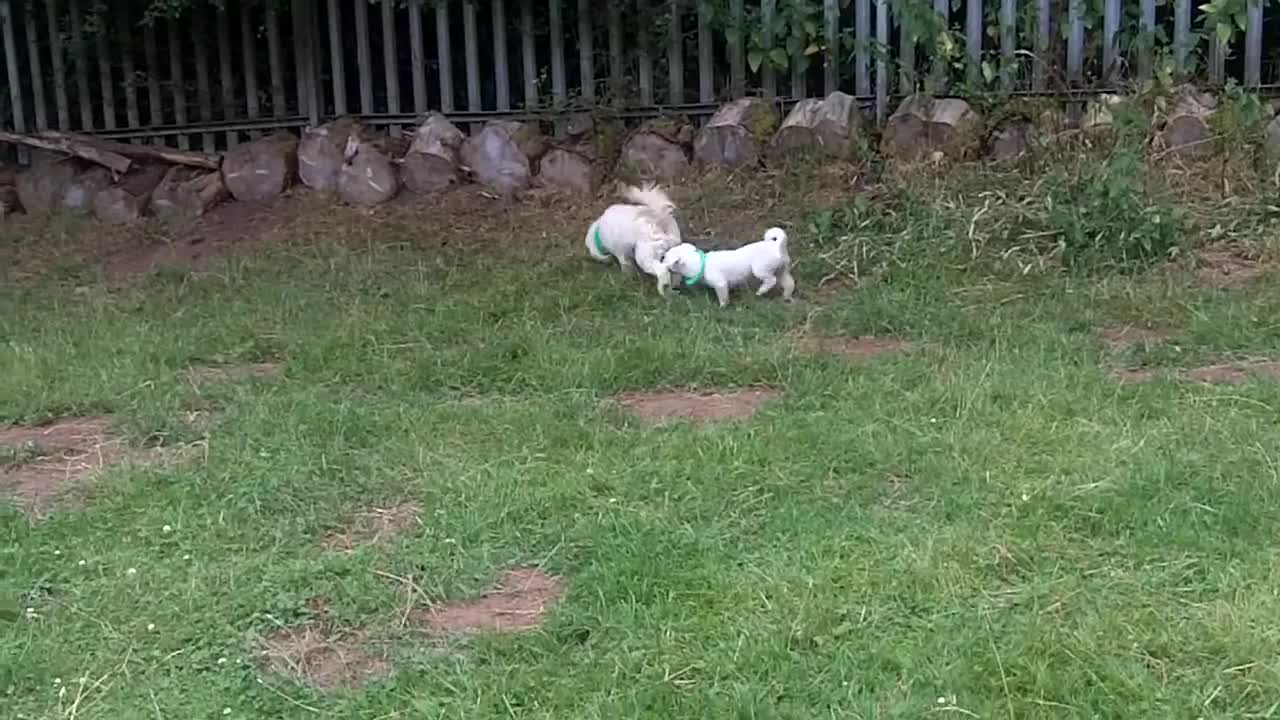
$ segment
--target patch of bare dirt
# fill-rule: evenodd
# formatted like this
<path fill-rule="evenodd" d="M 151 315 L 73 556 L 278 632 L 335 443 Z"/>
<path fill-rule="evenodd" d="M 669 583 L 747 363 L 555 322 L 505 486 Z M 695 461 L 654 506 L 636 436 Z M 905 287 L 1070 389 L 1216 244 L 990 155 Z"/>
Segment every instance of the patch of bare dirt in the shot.
<path fill-rule="evenodd" d="M 1220 245 L 1195 253 L 1195 286 L 1212 289 L 1235 289 L 1245 286 L 1264 273 L 1267 269 L 1255 258 L 1250 256 L 1240 249 L 1227 245 Z"/>
<path fill-rule="evenodd" d="M 272 362 L 261 362 L 244 364 L 209 366 L 198 366 L 190 368 L 190 374 L 192 382 L 198 385 L 203 384 L 233 382 L 256 378 L 272 378 L 278 376 L 281 371 L 281 364 Z"/>
<path fill-rule="evenodd" d="M 711 422 L 727 421 L 752 417 L 765 403 L 782 395 L 778 389 L 759 387 L 733 391 L 713 392 L 696 392 L 680 390 L 623 393 L 614 397 L 614 401 L 638 417 L 660 423 L 676 421 L 687 421 L 696 426 Z"/>
<path fill-rule="evenodd" d="M 555 603 L 563 593 L 563 584 L 560 578 L 548 575 L 541 568 L 527 567 L 506 571 L 497 586 L 476 598 L 437 605 L 430 608 L 415 610 L 409 615 L 415 624 L 433 635 L 444 636 L 482 632 L 516 632 L 529 630 L 540 626 L 549 607 Z"/>
<path fill-rule="evenodd" d="M 312 621 L 276 631 L 265 638 L 261 653 L 265 666 L 274 673 L 288 676 L 319 690 L 355 689 L 391 673 L 392 665 L 388 658 L 373 645 L 363 631 L 337 631 L 320 622 Z"/>
<path fill-rule="evenodd" d="M 1257 361 L 1253 362 L 1218 364 L 1187 369 L 1173 370 L 1154 368 L 1122 368 L 1113 370 L 1111 374 L 1116 381 L 1122 384 L 1132 384 L 1148 382 L 1160 377 L 1171 377 L 1188 381 L 1208 384 L 1229 385 L 1240 385 L 1256 379 L 1280 379 L 1280 361 Z"/>
<path fill-rule="evenodd" d="M 41 426 L 0 426 L 0 494 L 12 498 L 21 509 L 36 515 L 44 514 L 67 491 L 102 469 L 127 462 L 147 463 L 163 459 L 156 450 L 149 451 L 132 448 L 112 432 L 110 417 L 74 417 L 61 419 Z"/>
<path fill-rule="evenodd" d="M 1095 335 L 1100 342 L 1113 351 L 1122 351 L 1137 347 L 1148 349 L 1164 342 L 1170 337 L 1170 333 L 1157 329 L 1126 324 L 1109 324 L 1096 329 Z"/>
<path fill-rule="evenodd" d="M 348 522 L 345 527 L 326 536 L 320 543 L 323 549 L 338 552 L 349 553 L 359 547 L 381 543 L 397 536 L 416 525 L 420 525 L 420 509 L 416 504 L 407 502 L 397 504 L 384 508 L 371 508 L 355 514 Z"/>
<path fill-rule="evenodd" d="M 863 360 L 910 351 L 916 347 L 912 342 L 898 338 L 870 336 L 850 337 L 802 335 L 797 340 L 797 344 L 803 352 L 839 355 L 850 360 Z"/>

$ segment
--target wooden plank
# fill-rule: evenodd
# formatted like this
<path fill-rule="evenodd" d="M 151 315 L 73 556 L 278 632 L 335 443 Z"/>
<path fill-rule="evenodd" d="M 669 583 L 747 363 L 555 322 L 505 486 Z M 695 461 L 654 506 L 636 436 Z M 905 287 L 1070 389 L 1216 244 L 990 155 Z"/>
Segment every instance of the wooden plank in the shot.
<path fill-rule="evenodd" d="M 914 36 L 907 24 L 898 22 L 899 38 L 899 63 L 900 67 L 899 90 L 900 94 L 909 94 L 913 92 L 917 83 L 916 70 L 916 53 L 918 42 L 918 38 Z"/>
<path fill-rule="evenodd" d="M 705 2 L 698 2 L 697 29 L 699 92 L 699 102 L 708 103 L 715 100 L 715 84 L 714 77 L 712 21 L 713 17 L 711 7 Z"/>
<path fill-rule="evenodd" d="M 57 8 L 58 4 L 57 0 L 46 0 L 45 4 L 46 10 L 47 26 L 49 34 L 51 61 L 58 129 L 67 130 L 71 129 L 70 108 L 66 83 L 67 75 L 65 61 L 65 53 Z"/>
<path fill-rule="evenodd" d="M 1186 75 L 1191 71 L 1188 63 L 1190 50 L 1192 46 L 1191 31 L 1191 0 L 1174 0 L 1174 50 L 1175 64 L 1179 75 Z"/>
<path fill-rule="evenodd" d="M 650 46 L 650 34 L 646 32 L 637 32 L 637 47 L 638 81 L 641 105 L 648 106 L 654 104 L 654 90 L 652 52 Z M 639 23 L 641 27 L 648 28 L 651 17 L 649 4 L 652 0 L 638 0 Z M 549 0 L 554 4 L 557 0 Z"/>
<path fill-rule="evenodd" d="M 11 143 L 74 156 L 102 165 L 117 174 L 124 174 L 132 164 L 129 159 L 109 150 L 99 147 L 93 138 L 83 135 L 61 134 L 65 137 L 55 138 L 25 134 L 25 120 L 23 120 L 23 129 L 16 133 L 0 131 L 0 143 Z M 0 24 L 6 37 L 5 48 L 6 54 L 14 48 L 12 22 L 9 18 L 10 10 L 10 0 L 0 0 Z M 16 52 L 8 66 L 10 79 L 17 79 Z M 10 84 L 11 93 L 17 85 Z"/>
<path fill-rule="evenodd" d="M 207 123 L 213 120 L 211 84 L 209 62 L 206 42 L 207 36 L 204 6 L 193 6 L 190 10 L 192 25 L 191 43 L 194 57 L 196 76 L 197 107 L 200 121 Z M 207 132 L 201 135 L 203 150 L 207 153 L 216 152 L 215 135 Z"/>
<path fill-rule="evenodd" d="M 130 128 L 136 128 L 141 126 L 138 98 L 137 76 L 133 48 L 133 26 L 127 8 L 122 8 L 117 11 L 118 39 L 120 46 L 126 110 L 126 126 Z"/>
<path fill-rule="evenodd" d="M 451 23 L 448 3 L 438 3 L 435 10 L 437 49 L 440 79 L 441 107 L 442 111 L 446 113 L 453 112 L 455 105 L 455 95 L 453 77 L 450 27 Z"/>
<path fill-rule="evenodd" d="M 428 107 L 428 95 L 426 77 L 426 57 L 424 43 L 422 13 L 420 0 L 408 0 L 408 13 L 410 48 L 410 57 L 414 111 L 418 114 L 426 113 Z"/>
<path fill-rule="evenodd" d="M 12 125 L 18 136 L 26 134 L 27 128 L 23 95 L 21 89 L 16 35 L 14 27 L 16 20 L 11 0 L 0 0 L 0 34 L 3 38 L 4 53 L 12 116 Z M 24 164 L 30 161 L 27 151 L 19 151 L 19 161 Z"/>
<path fill-rule="evenodd" d="M 1001 63 L 1000 74 L 1002 87 L 1007 91 L 1013 89 L 1016 77 L 1016 57 L 1017 45 L 1016 32 L 1017 28 L 1016 7 L 1016 0 L 1001 0 L 999 28 Z"/>
<path fill-rule="evenodd" d="M 1263 8 L 1261 0 L 1249 0 L 1247 8 L 1245 36 L 1244 80 L 1245 86 L 1257 88 L 1261 83 L 1261 67 L 1263 24 Z M 1144 0 L 1144 2 L 1152 2 L 1152 0 Z"/>
<path fill-rule="evenodd" d="M 306 45 L 307 39 L 302 16 L 306 9 L 301 4 L 307 0 L 291 0 L 290 13 L 291 26 L 290 31 L 293 43 L 293 55 L 295 90 L 295 97 L 299 114 L 307 114 L 309 107 L 307 101 L 309 94 L 307 83 L 308 75 L 306 59 L 311 55 Z"/>
<path fill-rule="evenodd" d="M 1209 40 L 1208 66 L 1210 83 L 1216 86 L 1222 85 L 1225 80 L 1225 61 L 1229 51 L 1226 43 L 1221 42 L 1215 33 L 1210 33 Z"/>
<path fill-rule="evenodd" d="M 273 116 L 279 118 L 286 117 L 288 109 L 284 80 L 284 71 L 279 26 L 279 11 L 276 6 L 268 5 L 265 24 L 268 44 L 268 61 L 271 86 Z"/>
<path fill-rule="evenodd" d="M 537 71 L 535 39 L 533 27 L 532 0 L 521 0 L 520 13 L 522 68 L 524 91 L 524 104 L 527 109 L 532 109 L 538 105 Z M 610 3 L 611 13 L 614 4 Z"/>
<path fill-rule="evenodd" d="M 252 5 L 243 2 L 240 15 L 242 50 L 242 70 L 244 79 L 245 91 L 246 111 L 248 119 L 256 119 L 260 117 L 258 74 L 256 59 L 256 39 L 252 16 Z"/>
<path fill-rule="evenodd" d="M 44 130 L 48 128 L 48 120 L 45 90 L 45 83 L 34 9 L 24 12 L 24 32 L 27 40 L 28 58 L 32 92 L 34 122 L 36 130 Z"/>
<path fill-rule="evenodd" d="M 728 52 L 730 68 L 730 77 L 731 93 L 734 98 L 743 97 L 746 93 L 745 13 L 744 0 L 730 0 L 730 20 L 728 42 Z"/>
<path fill-rule="evenodd" d="M 871 37 L 870 0 L 855 0 L 855 92 L 859 95 L 866 95 L 870 93 L 870 41 Z"/>
<path fill-rule="evenodd" d="M 937 92 L 944 91 L 948 83 L 949 69 L 944 58 L 937 54 L 934 47 L 929 49 L 934 52 L 930 72 L 931 78 L 932 91 Z M 950 28 L 950 0 L 933 0 L 934 12 L 940 16 L 941 24 L 944 29 Z"/>
<path fill-rule="evenodd" d="M 113 60 L 108 41 L 108 35 L 105 18 L 97 18 L 99 25 L 98 31 L 94 33 L 95 53 L 95 62 L 98 71 L 102 102 L 102 112 L 105 128 L 109 130 L 117 129 L 117 110 L 115 90 L 116 85 L 113 75 Z"/>
<path fill-rule="evenodd" d="M 577 40 L 578 44 L 581 93 L 584 100 L 593 104 L 596 96 L 594 64 L 594 35 L 592 19 L 592 0 L 578 0 L 577 29 Z"/>
<path fill-rule="evenodd" d="M 237 119 L 237 89 L 233 67 L 233 54 L 230 37 L 229 19 L 225 7 L 221 7 L 216 10 L 215 17 L 219 64 L 219 78 L 222 121 L 229 121 Z M 228 148 L 234 147 L 239 141 L 238 132 L 229 129 L 225 134 L 225 141 Z"/>
<path fill-rule="evenodd" d="M 553 95 L 557 108 L 563 107 L 567 99 L 566 67 L 564 49 L 564 33 L 561 8 L 564 0 L 548 0 L 551 61 L 551 75 Z"/>
<path fill-rule="evenodd" d="M 504 0 L 491 0 L 494 52 L 495 104 L 499 111 L 511 110 L 511 92 L 509 71 L 507 25 Z"/>
<path fill-rule="evenodd" d="M 1036 32 L 1034 49 L 1035 57 L 1033 72 L 1032 86 L 1034 91 L 1041 92 L 1046 88 L 1049 68 L 1051 64 L 1049 55 L 1052 47 L 1052 27 L 1051 0 L 1036 0 Z"/>
<path fill-rule="evenodd" d="M 837 48 L 839 37 L 839 0 L 824 0 L 824 33 L 827 50 L 824 54 L 824 94 L 829 94 L 839 89 L 840 76 L 839 69 L 839 52 Z"/>
<path fill-rule="evenodd" d="M 188 122 L 188 113 L 183 62 L 185 47 L 180 41 L 178 21 L 170 19 L 167 24 L 167 40 L 170 68 L 170 80 L 174 109 L 174 123 L 179 126 L 185 126 Z M 179 148 L 185 150 L 189 148 L 189 137 L 185 134 L 179 134 L 177 139 Z"/>
<path fill-rule="evenodd" d="M 1067 0 L 1069 4 L 1068 19 L 1069 26 L 1067 56 L 1067 72 L 1069 82 L 1077 86 L 1083 79 L 1083 53 L 1084 37 L 1083 14 L 1085 0 Z"/>
<path fill-rule="evenodd" d="M 163 102 L 161 92 L 159 54 L 154 21 L 143 24 L 143 35 L 144 59 L 146 66 L 148 97 L 148 124 L 153 127 L 164 125 Z M 153 144 L 163 145 L 165 140 L 161 137 L 153 137 Z"/>
<path fill-rule="evenodd" d="M 466 83 L 468 110 L 472 112 L 480 112 L 483 108 L 483 102 L 480 83 L 481 77 L 479 54 L 478 23 L 478 9 L 475 0 L 464 0 L 463 5 L 464 53 L 466 65 Z"/>
<path fill-rule="evenodd" d="M 400 96 L 400 89 L 398 69 L 398 54 L 395 17 L 396 5 L 392 2 L 384 2 L 379 4 L 381 9 L 381 19 L 384 80 L 387 100 L 387 112 L 392 115 L 401 113 Z M 389 127 L 390 134 L 394 136 L 399 134 L 400 128 L 399 124 L 394 124 Z"/>
<path fill-rule="evenodd" d="M 883 125 L 888 114 L 888 100 L 889 72 L 887 53 L 889 46 L 889 2 L 885 0 L 876 0 L 875 10 L 876 20 L 876 40 L 879 46 L 884 51 L 877 54 L 875 73 L 875 107 L 877 125 Z"/>
<path fill-rule="evenodd" d="M 1140 0 L 1140 32 L 1145 36 L 1146 40 L 1140 49 L 1138 60 L 1138 73 L 1140 78 L 1148 78 L 1152 76 L 1154 68 L 1153 54 L 1155 38 L 1156 24 L 1155 0 Z"/>
<path fill-rule="evenodd" d="M 338 0 L 328 0 L 327 11 L 329 46 L 329 55 L 332 83 L 334 110 L 335 114 L 340 116 L 348 113 L 345 70 L 345 48 L 342 30 L 344 26 L 344 21 Z"/>
<path fill-rule="evenodd" d="M 82 14 L 80 7 L 80 0 L 69 0 L 71 42 L 72 46 L 72 54 L 75 61 L 75 76 L 81 125 L 80 130 L 92 130 L 94 126 L 93 101 L 90 92 L 88 72 L 88 56 L 84 39 Z"/>
<path fill-rule="evenodd" d="M 984 36 L 983 19 L 983 5 L 982 0 L 965 0 L 966 16 L 965 30 L 969 77 L 973 79 L 980 78 Z"/>
<path fill-rule="evenodd" d="M 761 7 L 761 15 L 763 47 L 766 57 L 762 60 L 761 83 L 763 93 L 766 98 L 773 99 L 777 94 L 777 86 L 776 71 L 768 54 L 775 46 L 776 0 L 762 0 Z"/>
<path fill-rule="evenodd" d="M 1120 0 L 1104 0 L 1103 23 L 1103 77 L 1108 84 L 1114 82 L 1119 72 L 1119 48 Z"/>
<path fill-rule="evenodd" d="M 355 16 L 355 28 L 357 44 L 357 70 L 359 77 L 360 91 L 360 113 L 365 114 L 371 114 L 375 112 L 373 97 L 373 69 L 368 11 L 368 2 L 354 2 Z"/>

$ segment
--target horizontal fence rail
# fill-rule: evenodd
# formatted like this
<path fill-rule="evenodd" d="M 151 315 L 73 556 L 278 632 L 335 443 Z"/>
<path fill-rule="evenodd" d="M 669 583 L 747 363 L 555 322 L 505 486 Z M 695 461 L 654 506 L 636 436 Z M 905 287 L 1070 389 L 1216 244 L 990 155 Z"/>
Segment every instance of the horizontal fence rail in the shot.
<path fill-rule="evenodd" d="M 398 132 L 428 111 L 439 111 L 465 125 L 498 117 L 537 117 L 552 122 L 563 113 L 606 106 L 636 119 L 670 111 L 705 117 L 727 98 L 756 94 L 786 103 L 839 90 L 855 95 L 882 120 L 897 97 L 921 90 L 941 94 L 1077 94 L 1102 91 L 1150 78 L 1192 78 L 1209 87 L 1231 80 L 1260 91 L 1274 91 L 1280 40 L 1280 10 L 1262 0 L 1241 0 L 1244 13 L 1227 12 L 1220 18 L 1191 0 L 965 0 L 720 0 L 223 0 L 190 0 L 175 18 L 157 14 L 146 0 L 0 0 L 1 123 L 18 132 L 56 129 L 216 152 L 273 129 L 295 128 L 349 113 Z"/>

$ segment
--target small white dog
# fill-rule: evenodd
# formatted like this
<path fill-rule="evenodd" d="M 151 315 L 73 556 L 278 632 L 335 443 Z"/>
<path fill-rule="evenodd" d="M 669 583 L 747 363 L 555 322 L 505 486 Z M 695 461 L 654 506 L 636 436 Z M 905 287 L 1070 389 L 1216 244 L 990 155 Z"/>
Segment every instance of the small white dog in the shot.
<path fill-rule="evenodd" d="M 783 299 L 790 301 L 796 285 L 790 271 L 791 262 L 787 248 L 787 234 L 781 228 L 773 227 L 765 232 L 764 239 L 733 250 L 705 252 L 686 242 L 667 251 L 661 263 L 665 269 L 684 278 L 684 285 L 693 286 L 700 283 L 715 289 L 721 308 L 728 305 L 730 288 L 746 285 L 752 277 L 762 282 L 756 294 L 762 297 L 776 286 L 781 286 Z"/>
<path fill-rule="evenodd" d="M 611 205 L 587 230 L 585 244 L 592 258 L 602 262 L 616 260 L 623 271 L 631 271 L 636 265 L 645 273 L 656 278 L 659 294 L 663 296 L 670 283 L 670 273 L 662 266 L 663 253 L 681 243 L 681 232 L 674 216 L 675 205 L 662 188 L 652 185 L 640 187 L 626 187 L 622 195 L 629 203 Z"/>

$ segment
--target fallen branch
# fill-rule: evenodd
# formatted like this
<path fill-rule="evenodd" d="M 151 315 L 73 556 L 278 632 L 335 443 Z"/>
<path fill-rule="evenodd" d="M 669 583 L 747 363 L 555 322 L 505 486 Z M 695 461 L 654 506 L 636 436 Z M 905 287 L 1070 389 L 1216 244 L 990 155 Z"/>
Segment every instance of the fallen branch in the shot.
<path fill-rule="evenodd" d="M 221 167 L 219 159 L 200 152 L 178 150 L 160 146 L 138 145 L 96 138 L 78 134 L 50 130 L 39 132 L 38 137 L 54 140 L 64 140 L 89 143 L 97 147 L 134 160 L 150 160 L 211 170 L 217 170 Z"/>
<path fill-rule="evenodd" d="M 92 142 L 84 142 L 73 136 L 51 138 L 29 135 L 23 135 L 0 131 L 0 142 L 14 143 L 49 151 L 72 155 L 103 166 L 120 175 L 124 174 L 132 166 L 132 161 L 120 154 L 100 147 Z"/>

